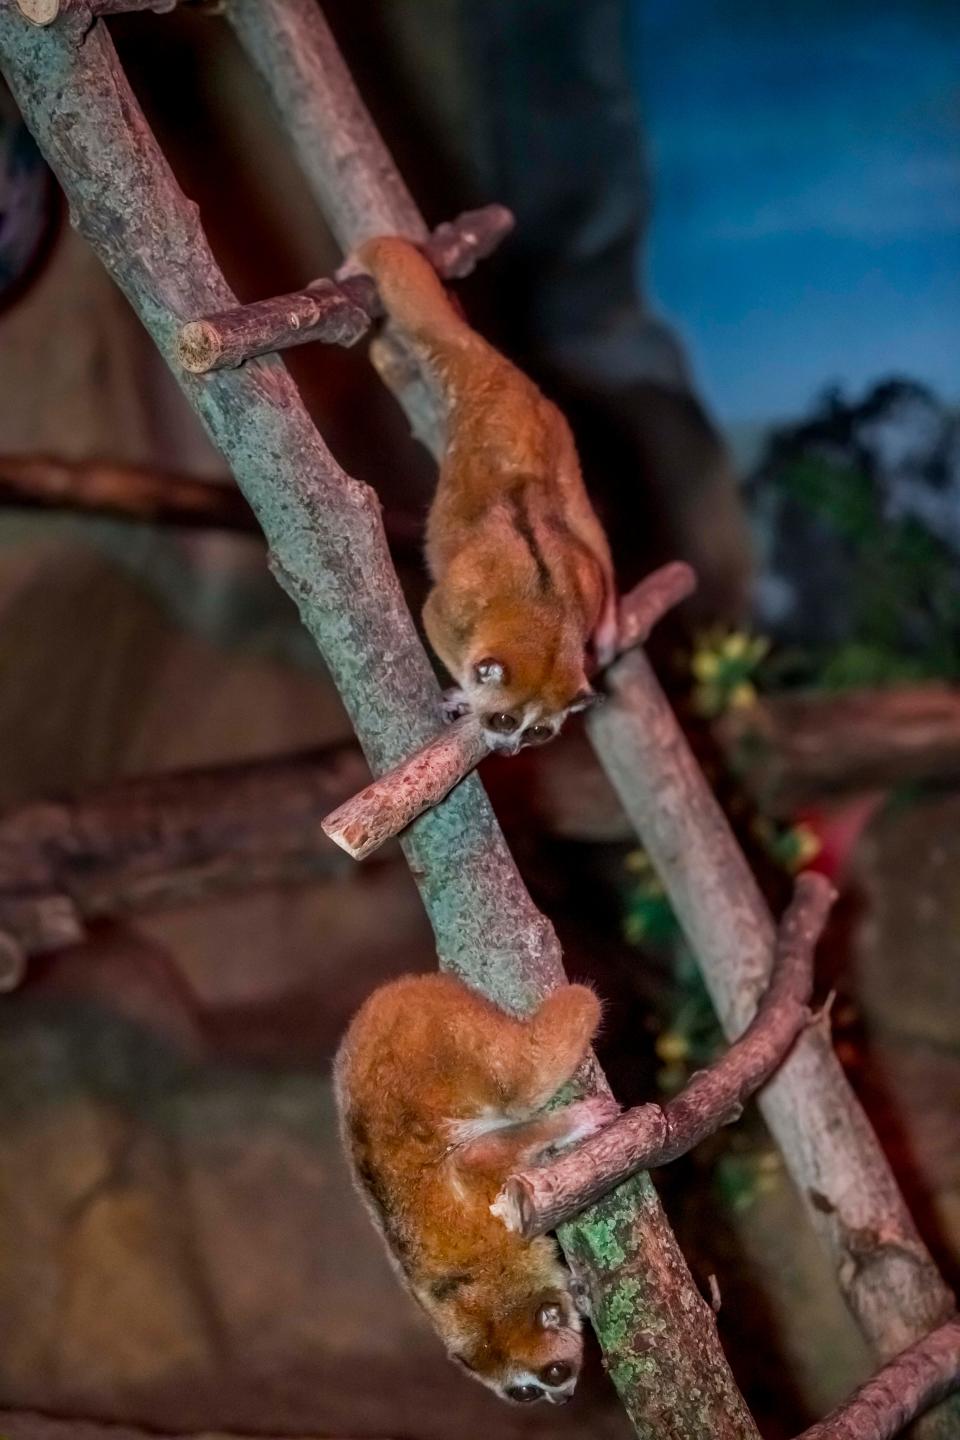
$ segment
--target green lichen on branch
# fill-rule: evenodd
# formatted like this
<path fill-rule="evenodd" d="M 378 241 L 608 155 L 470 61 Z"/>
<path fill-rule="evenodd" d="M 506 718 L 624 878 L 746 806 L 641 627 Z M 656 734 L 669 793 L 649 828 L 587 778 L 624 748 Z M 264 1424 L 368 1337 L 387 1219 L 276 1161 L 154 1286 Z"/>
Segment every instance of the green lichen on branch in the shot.
<path fill-rule="evenodd" d="M 587 1280 L 592 1322 L 603 1352 L 605 1366 L 642 1440 L 679 1440 L 685 1436 L 712 1437 L 757 1436 L 753 1421 L 729 1372 L 721 1394 L 711 1358 L 717 1339 L 713 1312 L 691 1284 L 678 1284 L 672 1258 L 663 1251 L 638 1253 L 634 1242 L 638 1215 L 659 1207 L 650 1176 L 640 1175 L 613 1192 L 576 1220 L 559 1228 L 560 1239 L 575 1270 Z"/>

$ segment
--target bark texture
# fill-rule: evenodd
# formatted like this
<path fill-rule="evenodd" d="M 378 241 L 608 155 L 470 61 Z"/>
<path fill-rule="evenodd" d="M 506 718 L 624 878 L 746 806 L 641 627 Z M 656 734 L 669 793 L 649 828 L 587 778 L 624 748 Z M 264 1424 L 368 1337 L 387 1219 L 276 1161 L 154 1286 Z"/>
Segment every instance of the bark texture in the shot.
<path fill-rule="evenodd" d="M 916 1417 L 960 1386 L 960 1318 L 945 1324 L 889 1362 L 828 1417 L 803 1432 L 797 1440 L 890 1440 Z"/>
<path fill-rule="evenodd" d="M 233 308 L 224 312 L 188 322 L 181 328 L 178 338 L 178 356 L 185 369 L 198 374 L 236 366 L 251 358 L 315 341 L 351 347 L 365 333 L 369 325 L 369 314 L 343 289 L 330 280 L 320 280 L 307 289 Z"/>
<path fill-rule="evenodd" d="M 390 838 L 398 834 L 423 812 L 439 803 L 489 752 L 488 742 L 475 718 L 468 716 L 442 731 L 416 754 L 373 782 L 325 817 L 322 823 L 323 832 L 355 860 L 364 860 Z"/>

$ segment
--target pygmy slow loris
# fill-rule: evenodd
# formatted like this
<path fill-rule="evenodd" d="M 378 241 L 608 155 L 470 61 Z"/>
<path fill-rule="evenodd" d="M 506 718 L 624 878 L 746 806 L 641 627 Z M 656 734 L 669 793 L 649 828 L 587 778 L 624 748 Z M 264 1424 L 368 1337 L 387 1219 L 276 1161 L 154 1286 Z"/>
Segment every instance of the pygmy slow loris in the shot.
<path fill-rule="evenodd" d="M 570 1280 L 552 1237 L 525 1240 L 507 1229 L 490 1208 L 510 1172 L 593 1133 L 613 1119 L 618 1107 L 607 1097 L 591 1097 L 546 1114 L 543 1108 L 583 1061 L 599 1021 L 600 1005 L 592 990 L 576 984 L 557 989 L 528 1019 L 511 1017 L 452 976 L 408 976 L 381 987 L 361 1007 L 342 1042 L 334 1071 L 344 1145 L 357 1183 L 400 1275 L 439 1333 L 451 1358 L 502 1397 L 520 1404 L 545 1399 L 560 1404 L 572 1397 L 582 1360 L 581 1323 Z"/>
<path fill-rule="evenodd" d="M 616 605 L 611 559 L 606 537 L 587 496 L 572 435 L 562 414 L 528 379 L 469 326 L 451 302 L 430 263 L 408 240 L 383 236 L 362 244 L 355 257 L 374 277 L 387 315 L 424 367 L 445 410 L 445 447 L 436 494 L 428 519 L 426 557 L 434 585 L 422 614 L 430 643 L 460 687 L 453 700 L 479 715 L 491 745 L 513 752 L 526 743 L 543 743 L 557 733 L 565 717 L 594 699 L 587 670 L 609 662 L 616 648 Z"/>

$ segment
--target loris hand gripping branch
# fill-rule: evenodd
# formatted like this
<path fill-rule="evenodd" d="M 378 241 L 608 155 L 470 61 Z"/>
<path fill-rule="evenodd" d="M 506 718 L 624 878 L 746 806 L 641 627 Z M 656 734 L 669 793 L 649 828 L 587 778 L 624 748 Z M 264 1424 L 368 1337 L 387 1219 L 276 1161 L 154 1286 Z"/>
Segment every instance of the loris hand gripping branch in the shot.
<path fill-rule="evenodd" d="M 425 368 L 438 391 L 445 410 L 446 446 L 427 530 L 426 557 L 434 584 L 422 614 L 429 642 L 460 687 L 454 699 L 479 715 L 492 746 L 514 752 L 524 743 L 543 743 L 558 732 L 567 714 L 585 707 L 594 697 L 587 674 L 592 665 L 609 663 L 616 646 L 616 603 L 609 546 L 585 491 L 573 438 L 562 414 L 528 379 L 468 326 L 451 303 L 430 263 L 410 242 L 387 236 L 364 243 L 355 257 L 375 278 L 385 310 Z"/>
<path fill-rule="evenodd" d="M 587 1052 L 599 1020 L 599 1003 L 591 990 L 574 984 L 555 991 L 527 1020 L 511 1017 L 451 976 L 409 976 L 382 987 L 367 1000 L 351 1024 L 337 1057 L 335 1079 L 344 1144 L 358 1185 L 402 1279 L 433 1322 L 453 1360 L 502 1397 L 520 1404 L 545 1399 L 560 1404 L 572 1397 L 582 1360 L 581 1324 L 570 1278 L 550 1237 L 526 1241 L 507 1229 L 489 1209 L 509 1173 L 595 1132 L 616 1117 L 616 1103 L 596 1096 L 544 1114 L 544 1106 L 573 1075 Z"/>

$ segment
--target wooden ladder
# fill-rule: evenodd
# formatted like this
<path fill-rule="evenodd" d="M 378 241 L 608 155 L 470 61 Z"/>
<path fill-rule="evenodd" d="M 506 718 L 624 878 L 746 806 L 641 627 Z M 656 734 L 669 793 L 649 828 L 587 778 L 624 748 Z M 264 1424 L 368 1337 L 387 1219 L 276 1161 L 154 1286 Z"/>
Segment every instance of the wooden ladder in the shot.
<path fill-rule="evenodd" d="M 0 0 L 0 63 L 20 109 L 68 198 L 72 218 L 139 314 L 257 516 L 269 545 L 271 566 L 322 651 L 374 773 L 381 774 L 430 741 L 439 725 L 439 690 L 396 581 L 374 494 L 340 468 L 315 428 L 277 351 L 308 339 L 353 344 L 376 311 L 376 297 L 361 278 L 344 276 L 250 306 L 238 306 L 210 250 L 194 205 L 183 195 L 127 83 L 102 17 L 126 10 L 171 10 L 177 0 Z M 808 1029 L 760 1102 L 808 1208 L 856 1319 L 883 1361 L 917 1342 L 812 1436 L 889 1436 L 960 1379 L 960 1337 L 952 1298 L 924 1247 L 875 1138 L 838 1064 L 822 1026 Z M 661 877 L 698 958 L 729 1036 L 744 1030 L 771 965 L 775 932 L 770 914 L 642 652 L 634 650 L 609 676 L 613 700 L 590 720 L 590 737 Z M 758 1433 L 721 1353 L 713 1312 L 697 1291 L 648 1178 L 636 1175 L 559 1232 L 564 1251 L 587 1291 L 605 1363 L 639 1435 L 665 1440 L 755 1440 Z M 266 84 L 324 215 L 346 253 L 374 234 L 399 233 L 427 247 L 442 274 L 458 274 L 498 240 L 509 222 L 498 206 L 431 235 L 365 109 L 315 0 L 220 0 L 219 6 Z M 440 961 L 508 1008 L 524 1009 L 564 979 L 557 936 L 528 896 L 475 774 L 406 831 L 401 842 L 435 931 Z M 408 356 L 398 349 L 387 376 L 421 437 L 437 452 L 440 431 L 431 393 Z M 928 1440 L 960 1438 L 960 1410 L 953 1401 L 923 1421 Z"/>

